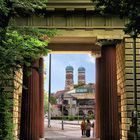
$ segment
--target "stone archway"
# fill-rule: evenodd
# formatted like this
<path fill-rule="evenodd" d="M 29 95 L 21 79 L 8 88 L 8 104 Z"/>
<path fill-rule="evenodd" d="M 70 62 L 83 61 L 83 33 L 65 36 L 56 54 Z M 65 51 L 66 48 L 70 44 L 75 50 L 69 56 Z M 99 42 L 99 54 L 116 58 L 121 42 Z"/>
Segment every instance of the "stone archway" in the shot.
<path fill-rule="evenodd" d="M 51 41 L 48 47 L 49 48 L 54 52 L 60 52 L 58 51 L 64 52 L 68 51 L 67 52 L 71 51 L 76 52 L 94 52 L 98 57 L 101 51 L 102 64 L 101 62 L 101 64 L 105 71 L 102 71 L 100 74 L 105 78 L 100 80 L 105 82 L 106 84 L 110 77 L 110 82 L 109 88 L 107 84 L 105 86 L 102 82 L 101 92 L 104 96 L 105 101 L 100 98 L 99 105 L 100 103 L 102 107 L 105 106 L 101 110 L 102 116 L 106 115 L 106 120 L 102 118 L 102 120 L 100 117 L 100 133 L 99 137 L 104 140 L 109 139 L 119 140 L 119 130 L 118 125 L 119 125 L 117 108 L 117 104 L 116 97 L 117 97 L 116 90 L 117 85 L 115 76 L 113 75 L 116 75 L 116 67 L 115 58 L 113 58 L 117 55 L 114 53 L 115 49 L 115 46 L 111 46 L 109 43 L 109 46 L 102 46 L 102 47 L 96 44 L 98 40 L 94 37 L 56 37 L 51 40 Z M 33 74 L 29 80 L 28 86 L 31 92 L 28 96 L 28 94 L 23 94 L 23 107 L 26 102 L 27 102 L 27 108 L 22 108 L 22 115 L 21 119 L 23 124 L 21 128 L 21 138 L 28 139 L 37 139 L 42 131 L 42 135 L 43 137 L 43 133 L 40 126 L 38 129 L 33 129 L 35 128 L 40 124 L 43 126 L 43 122 L 40 123 L 40 118 L 38 115 L 39 114 L 38 110 L 39 106 L 37 106 L 32 110 L 29 108 L 33 108 L 34 104 L 38 105 L 40 101 L 38 99 L 37 92 L 40 88 L 36 85 L 39 83 L 38 79 L 38 75 L 36 70 L 37 69 L 33 70 Z M 31 118 L 35 116 L 34 123 L 30 124 L 30 120 L 31 121 L 28 117 L 29 116 Z M 105 73 L 112 73 L 112 76 L 109 77 L 109 75 Z M 108 118 L 112 118 L 111 121 L 107 120 Z M 38 63 L 34 65 L 36 66 L 34 67 L 38 67 Z M 36 92 L 36 96 L 33 96 L 34 92 Z M 109 112 L 107 117 L 107 112 L 104 111 L 109 111 Z M 97 110 L 96 115 L 100 112 L 98 111 Z M 29 112 L 25 114 L 24 113 L 25 111 Z M 99 126 L 98 121 L 96 126 Z M 35 86 L 36 90 L 32 88 Z M 113 95 L 112 96 L 110 91 L 111 90 Z M 106 93 L 102 93 L 106 90 Z M 110 100 L 110 103 L 108 103 L 108 100 Z M 112 123 L 113 125 L 115 127 L 112 127 Z M 111 83 L 112 81 L 114 84 Z M 112 108 L 112 110 L 109 109 Z M 68 47 L 63 47 L 66 46 Z M 101 126 L 104 125 L 106 126 Z"/>
<path fill-rule="evenodd" d="M 106 84 L 105 86 L 103 82 L 108 83 L 109 77 L 105 77 L 108 76 L 103 73 L 105 73 L 107 72 L 109 67 L 111 68 L 110 71 L 112 68 L 116 68 L 113 66 L 111 66 L 113 62 L 112 60 L 116 60 L 113 58 L 116 56 L 117 60 L 116 58 L 117 61 L 115 62 L 117 67 L 115 71 L 116 71 L 115 74 L 120 75 L 120 68 L 118 67 L 120 64 L 121 63 L 123 64 L 124 61 L 122 61 L 123 55 L 124 51 L 125 53 L 124 44 L 117 44 L 117 46 L 111 46 L 109 43 L 109 46 L 106 46 L 106 45 L 102 47 L 101 56 L 103 56 L 96 59 L 97 63 L 97 71 L 99 72 L 99 76 L 97 73 L 98 79 L 96 82 L 98 83 L 99 82 L 99 85 L 97 84 L 99 87 L 96 88 L 96 92 L 99 92 L 100 94 L 96 94 L 100 96 L 95 98 L 97 98 L 101 100 L 100 103 L 97 103 L 96 108 L 98 110 L 110 110 L 107 108 L 112 106 L 112 103 L 114 103 L 114 107 L 113 112 L 118 110 L 118 107 L 116 101 L 116 95 L 114 96 L 111 95 L 111 92 L 108 92 L 108 96 L 104 96 L 104 99 L 108 101 L 107 97 L 110 97 L 111 100 L 110 101 L 111 104 L 105 104 L 107 105 L 106 108 L 101 108 L 103 102 L 106 103 L 102 100 L 101 99 L 102 95 L 100 95 L 104 90 L 103 89 L 105 88 L 99 88 L 103 86 L 106 87 L 110 87 L 105 89 L 108 90 L 112 91 L 111 86 L 113 85 L 110 85 L 110 86 Z M 99 137 L 103 136 L 108 138 L 110 134 L 112 139 L 112 135 L 113 135 L 113 139 L 115 139 L 113 134 L 112 133 L 113 132 L 117 135 L 116 138 L 117 140 L 119 136 L 121 136 L 122 134 L 122 138 L 126 138 L 129 133 L 125 136 L 123 136 L 123 131 L 127 131 L 125 130 L 120 130 L 120 133 L 119 131 L 118 124 L 123 125 L 123 126 L 126 125 L 124 121 L 122 121 L 122 115 L 124 115 L 122 109 L 123 109 L 122 107 L 120 111 L 119 109 L 119 113 L 121 114 L 121 118 L 120 121 L 119 121 L 116 114 L 114 119 L 114 116 L 112 116 L 109 117 L 105 119 L 112 117 L 113 122 L 114 120 L 114 126 L 116 127 L 108 126 L 111 124 L 109 120 L 108 121 L 100 118 L 102 117 L 100 116 L 104 116 L 105 112 L 101 115 L 102 114 L 98 112 L 98 114 L 96 111 L 96 120 L 98 124 L 97 126 L 96 124 L 96 136 Z M 122 87 L 121 89 L 115 89 L 114 87 L 114 90 L 120 90 L 120 94 L 121 98 L 127 94 L 122 91 L 124 91 L 124 87 L 123 86 L 122 88 L 123 79 L 124 76 L 122 72 L 121 74 L 123 75 L 120 77 L 122 80 L 120 84 L 120 80 L 116 82 L 116 84 L 114 86 L 116 85 L 117 88 L 121 86 Z M 74 44 L 71 43 L 72 39 L 72 37 L 69 38 L 71 38 L 69 42 L 67 37 L 66 36 L 67 40 L 64 44 L 61 41 L 60 45 L 57 41 L 56 44 L 58 43 L 61 47 L 61 45 L 68 46 L 73 46 Z M 99 56 L 99 53 L 101 49 L 98 45 L 95 45 L 96 50 L 95 53 L 95 55 L 97 50 L 97 56 Z M 111 56 L 108 54 L 110 50 L 111 52 L 114 50 L 112 50 L 114 47 L 116 54 L 112 55 Z M 91 42 L 91 44 L 87 42 L 87 43 L 84 44 L 86 49 L 86 47 L 91 45 L 91 46 L 95 44 L 94 42 Z M 106 126 L 110 127 L 109 128 L 101 129 L 105 127 L 101 125 L 105 122 L 106 122 Z M 80 41 L 76 41 L 75 45 L 79 46 L 81 42 Z M 58 46 L 53 43 L 48 47 L 51 47 L 52 44 L 54 44 L 56 50 Z M 73 51 L 80 51 L 75 46 L 75 50 Z M 127 107 L 127 103 L 122 106 Z M 110 80 L 110 84 L 112 83 L 111 81 L 114 79 L 111 79 Z M 112 115 L 112 112 L 108 113 L 111 115 Z M 106 67 L 106 72 L 105 71 L 105 69 L 102 69 Z M 120 104 L 123 101 L 119 101 Z M 107 136 L 106 136 L 107 132 L 109 132 Z M 87 50 L 85 49 L 83 52 L 84 52 Z M 102 57 L 106 57 L 104 58 L 102 60 Z M 26 135 L 27 131 L 27 129 L 25 133 Z M 82 37 L 81 37 L 82 40 L 84 38 Z M 110 78 L 112 77 L 113 78 L 113 76 L 110 76 Z M 92 52 L 94 52 L 93 50 L 92 48 Z M 104 76 L 104 80 L 102 79 Z M 104 81 L 105 79 L 108 81 Z M 103 80 L 102 83 L 100 81 Z M 79 39 L 80 39 L 80 37 L 78 37 Z M 87 47 L 87 48 L 91 48 L 89 47 Z M 65 49 L 62 50 L 65 51 Z M 86 51 L 89 52 L 89 51 L 90 50 Z M 115 93 L 117 92 L 115 91 L 114 91 Z M 110 59 L 109 56 L 111 57 Z M 111 70 L 110 73 L 111 75 Z M 117 79 L 119 78 L 118 76 Z M 81 47 L 77 47 L 79 48 Z M 128 67 L 130 67 L 129 65 Z M 123 71 L 123 67 L 122 68 Z M 102 139 L 104 139 L 103 137 Z M 113 71 L 114 73 L 114 70 Z M 117 86 L 118 85 L 120 86 Z M 129 90 L 128 91 L 129 93 Z M 129 115 L 129 112 L 128 113 Z M 43 124 L 42 125 L 43 127 Z M 114 113 L 113 114 L 114 115 Z"/>
<path fill-rule="evenodd" d="M 116 45 L 120 43 L 121 42 L 116 42 L 116 40 L 109 40 L 105 39 L 100 41 L 97 39 L 94 40 L 95 37 L 56 37 L 51 40 L 49 47 L 54 52 L 64 52 L 68 51 L 75 52 L 79 51 L 80 52 L 90 52 L 94 53 L 94 55 L 98 56 L 97 61 L 98 63 L 98 59 L 101 59 L 100 66 L 102 67 L 97 67 L 97 74 L 98 76 L 98 73 L 101 77 L 100 78 L 97 76 L 96 80 L 97 82 L 98 80 L 99 84 L 98 86 L 98 82 L 96 88 L 99 98 L 96 98 L 96 104 L 97 108 L 96 112 L 96 116 L 100 115 L 105 117 L 101 117 L 96 121 L 96 125 L 97 137 L 98 137 L 102 140 L 109 140 L 107 139 L 119 140 L 120 134 L 119 126 L 118 113 L 117 89 L 117 77 L 116 72 L 117 74 L 116 63 Z M 99 46 L 98 42 L 99 43 L 101 44 Z M 99 92 L 98 88 L 99 89 L 101 90 Z M 63 47 L 66 46 L 68 47 Z"/>
<path fill-rule="evenodd" d="M 116 60 L 117 87 L 117 91 L 119 98 L 119 112 L 121 117 L 120 119 L 120 123 L 122 126 L 120 131 L 123 140 L 128 139 L 129 130 L 131 119 L 131 112 L 133 109 L 133 73 L 132 66 L 133 68 L 132 59 L 132 40 L 129 38 L 125 38 L 124 34 L 122 30 L 123 26 L 126 21 L 125 19 L 121 20 L 117 16 L 104 17 L 94 14 L 94 9 L 89 0 L 85 0 L 84 2 L 80 0 L 71 1 L 69 0 L 65 1 L 61 1 L 49 0 L 48 6 L 46 10 L 49 13 L 44 17 L 34 15 L 30 17 L 24 18 L 17 18 L 17 25 L 24 26 L 32 26 L 46 29 L 44 28 L 58 29 L 61 33 L 57 35 L 57 37 L 52 39 L 49 48 L 53 50 L 53 52 L 60 52 L 62 53 L 66 51 L 82 52 L 92 52 L 96 56 L 102 56 L 106 59 L 102 59 L 102 57 L 96 59 L 97 71 L 98 71 L 97 78 L 97 85 L 96 92 L 100 93 L 95 98 L 99 101 L 96 106 L 96 110 L 101 110 L 102 108 L 104 112 L 98 113 L 96 111 L 96 119 L 98 124 L 97 130 L 97 136 L 103 135 L 103 136 L 107 135 L 107 139 L 109 134 L 112 135 L 112 132 L 118 135 L 116 128 L 115 131 L 105 116 L 106 125 L 110 128 L 105 127 L 105 129 L 101 128 L 103 120 L 105 119 L 101 119 L 102 113 L 104 114 L 108 108 L 110 111 L 110 102 L 116 100 L 116 95 L 112 98 L 112 86 L 111 82 L 114 78 L 110 79 L 109 74 L 102 74 L 107 72 L 110 67 L 110 74 L 112 74 L 113 68 L 111 65 L 113 56 L 109 55 L 108 57 L 106 56 L 109 52 L 112 47 L 116 47 Z M 33 112 L 29 109 L 29 105 L 33 105 L 33 100 L 29 101 L 29 96 L 23 99 L 26 111 L 30 111 L 26 114 L 22 113 L 21 123 L 25 119 L 27 125 L 25 126 L 24 135 L 28 135 L 27 140 L 30 140 L 31 133 L 36 136 L 35 134 L 35 130 L 33 127 L 30 122 Z M 98 41 L 102 39 L 109 40 L 116 39 L 123 40 L 123 44 L 117 44 L 116 46 L 109 44 L 104 45 L 102 52 Z M 104 88 L 107 93 L 109 99 L 103 94 L 103 98 L 110 101 L 103 109 L 102 104 L 104 102 L 101 98 Z M 139 50 L 137 48 L 137 78 L 139 75 L 139 61 L 140 59 L 138 55 L 140 54 Z M 110 116 L 114 123 L 117 129 L 116 122 L 117 118 Z M 137 39 L 137 45 L 139 49 L 140 44 Z M 115 109 L 113 112 L 116 111 L 116 105 L 118 104 L 113 104 Z M 107 85 L 108 78 L 110 83 L 111 84 Z M 136 86 L 139 90 L 140 85 Z M 111 110 L 108 115 L 113 113 Z M 102 77 L 105 77 L 101 83 Z M 35 140 L 38 140 L 38 136 L 37 136 Z M 110 62 L 108 59 L 110 56 Z M 105 85 L 102 83 L 105 82 Z M 41 124 L 43 126 L 42 121 Z M 102 63 L 104 66 L 103 68 Z M 107 48 L 104 47 L 107 46 Z"/>

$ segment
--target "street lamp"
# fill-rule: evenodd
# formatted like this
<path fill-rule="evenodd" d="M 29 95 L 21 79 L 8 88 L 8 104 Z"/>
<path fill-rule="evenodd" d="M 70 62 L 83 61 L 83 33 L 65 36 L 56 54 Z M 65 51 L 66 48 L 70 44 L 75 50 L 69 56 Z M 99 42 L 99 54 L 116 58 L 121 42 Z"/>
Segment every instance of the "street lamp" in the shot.
<path fill-rule="evenodd" d="M 50 112 L 51 114 L 50 105 L 50 101 L 51 87 L 51 53 L 49 56 L 49 82 L 48 95 L 48 127 L 51 127 L 50 122 L 51 116 Z"/>
<path fill-rule="evenodd" d="M 78 103 L 78 125 L 79 123 L 79 101 Z"/>
<path fill-rule="evenodd" d="M 63 119 L 64 113 L 64 104 L 63 103 L 64 99 L 64 95 L 62 93 L 61 97 L 62 103 L 62 130 L 64 130 L 64 123 Z"/>
<path fill-rule="evenodd" d="M 136 42 L 137 34 L 136 30 L 134 30 L 132 31 L 133 45 L 133 72 L 134 86 L 134 109 L 132 113 L 133 114 L 132 117 L 133 121 L 134 120 L 133 124 L 134 122 L 133 126 L 134 124 L 134 140 L 138 140 L 137 124 L 137 113 L 138 115 L 137 110 L 137 86 L 136 71 Z"/>

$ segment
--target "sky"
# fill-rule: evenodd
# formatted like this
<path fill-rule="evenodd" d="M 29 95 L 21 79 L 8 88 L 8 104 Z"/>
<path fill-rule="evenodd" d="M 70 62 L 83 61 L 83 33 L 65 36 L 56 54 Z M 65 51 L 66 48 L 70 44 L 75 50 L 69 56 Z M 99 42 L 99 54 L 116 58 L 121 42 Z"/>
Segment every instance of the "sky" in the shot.
<path fill-rule="evenodd" d="M 95 83 L 95 58 L 93 57 L 89 54 L 51 54 L 51 93 L 54 93 L 59 90 L 63 90 L 65 87 L 65 68 L 70 65 L 71 66 L 74 68 L 74 84 L 77 84 L 78 78 L 78 68 L 82 66 L 83 67 L 85 67 L 86 71 L 86 83 Z M 49 67 L 49 63 L 48 58 L 50 57 L 46 57 L 44 58 L 45 70 L 46 75 L 45 78 L 45 87 L 44 85 L 45 91 L 48 91 L 48 81 Z"/>

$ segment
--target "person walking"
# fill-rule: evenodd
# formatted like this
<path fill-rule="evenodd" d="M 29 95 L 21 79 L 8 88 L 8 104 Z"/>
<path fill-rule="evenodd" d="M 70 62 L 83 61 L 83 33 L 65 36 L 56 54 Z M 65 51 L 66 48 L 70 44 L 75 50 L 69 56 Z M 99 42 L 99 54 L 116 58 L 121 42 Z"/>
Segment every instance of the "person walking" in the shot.
<path fill-rule="evenodd" d="M 94 137 L 94 120 L 91 126 L 93 129 L 93 139 Z"/>
<path fill-rule="evenodd" d="M 82 136 L 83 138 L 86 134 L 86 123 L 84 117 L 81 123 L 81 128 Z"/>
<path fill-rule="evenodd" d="M 87 119 L 86 128 L 86 136 L 89 137 L 90 137 L 91 125 L 91 123 L 89 119 Z"/>

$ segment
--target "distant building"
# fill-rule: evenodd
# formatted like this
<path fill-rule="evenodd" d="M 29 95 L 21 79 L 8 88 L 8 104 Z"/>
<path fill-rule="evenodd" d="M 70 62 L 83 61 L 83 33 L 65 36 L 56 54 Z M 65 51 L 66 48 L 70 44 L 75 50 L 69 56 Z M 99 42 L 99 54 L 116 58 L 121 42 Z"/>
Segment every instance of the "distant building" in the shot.
<path fill-rule="evenodd" d="M 83 84 L 85 84 L 86 83 L 85 78 L 85 68 L 83 67 L 79 67 L 78 70 L 78 85 Z"/>
<path fill-rule="evenodd" d="M 62 100 L 62 96 L 68 91 L 70 90 L 59 90 L 61 91 L 57 91 L 53 96 L 57 99 L 57 103 L 60 104 Z"/>
<path fill-rule="evenodd" d="M 74 85 L 73 76 L 73 70 L 74 70 L 72 66 L 67 66 L 65 70 L 67 70 L 66 71 L 65 90 L 61 90 L 56 92 L 56 94 L 54 94 L 54 96 L 57 100 L 57 103 L 58 111 L 55 111 L 52 115 L 58 116 L 62 114 L 60 108 L 62 105 L 62 103 L 64 107 L 63 112 L 64 115 L 74 115 L 72 116 L 79 115 L 89 115 L 94 114 L 95 106 L 95 85 L 94 83 L 90 83 L 86 84 L 85 75 L 85 68 L 83 67 L 79 67 L 78 70 L 78 84 L 76 85 Z"/>
<path fill-rule="evenodd" d="M 64 100 L 63 102 L 66 109 L 68 113 L 67 115 L 90 115 L 95 113 L 95 84 L 90 83 L 82 86 L 77 87 L 70 91 L 67 91 L 64 95 L 63 100 Z"/>
<path fill-rule="evenodd" d="M 71 66 L 67 66 L 65 70 L 66 70 L 66 75 L 65 86 L 65 90 L 69 90 L 73 89 L 74 84 L 73 75 L 73 67 Z"/>

